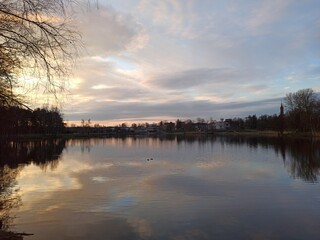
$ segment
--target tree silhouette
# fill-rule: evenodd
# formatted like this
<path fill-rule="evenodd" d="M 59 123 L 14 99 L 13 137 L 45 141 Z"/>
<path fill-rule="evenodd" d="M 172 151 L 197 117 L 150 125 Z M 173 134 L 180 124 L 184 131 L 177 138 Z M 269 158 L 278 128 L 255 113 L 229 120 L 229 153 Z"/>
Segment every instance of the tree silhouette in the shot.
<path fill-rule="evenodd" d="M 19 76 L 32 76 L 37 79 L 37 85 L 43 85 L 47 92 L 55 94 L 64 88 L 64 76 L 68 74 L 69 68 L 67 63 L 70 63 L 76 52 L 76 43 L 79 39 L 79 35 L 72 27 L 69 23 L 66 9 L 71 0 L 0 0 L 0 105 L 24 105 L 24 100 L 14 92 L 14 88 L 19 84 Z"/>
<path fill-rule="evenodd" d="M 289 118 L 293 124 L 294 128 L 300 131 L 314 131 L 315 126 L 313 124 L 315 118 L 319 118 L 319 111 L 320 101 L 319 99 L 312 89 L 303 89 L 294 93 L 290 93 L 286 95 L 285 100 L 285 104 Z"/>
<path fill-rule="evenodd" d="M 18 134 L 27 134 L 31 133 L 44 134 L 58 134 L 64 132 L 64 128 L 65 128 L 62 115 L 59 110 L 60 109 L 54 108 L 49 109 L 47 108 L 38 108 L 33 111 L 25 109 L 18 107 L 11 107 L 7 108 L 3 107 L 0 107 L 0 135 L 8 137 L 9 136 L 14 136 Z"/>

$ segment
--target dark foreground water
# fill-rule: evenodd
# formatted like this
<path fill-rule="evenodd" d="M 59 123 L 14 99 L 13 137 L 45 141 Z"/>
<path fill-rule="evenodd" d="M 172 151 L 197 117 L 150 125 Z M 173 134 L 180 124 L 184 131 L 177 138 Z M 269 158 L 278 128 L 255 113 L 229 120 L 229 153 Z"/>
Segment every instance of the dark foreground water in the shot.
<path fill-rule="evenodd" d="M 36 240 L 159 239 L 186 240 L 201 239 L 320 239 L 320 190 L 318 180 L 320 173 L 320 143 L 316 141 L 302 140 L 289 140 L 228 137 L 204 138 L 117 138 L 78 140 L 57 140 L 30 142 L 20 142 L 0 143 L 0 229 L 4 232 L 28 233 L 33 235 L 23 237 L 28 240 Z"/>

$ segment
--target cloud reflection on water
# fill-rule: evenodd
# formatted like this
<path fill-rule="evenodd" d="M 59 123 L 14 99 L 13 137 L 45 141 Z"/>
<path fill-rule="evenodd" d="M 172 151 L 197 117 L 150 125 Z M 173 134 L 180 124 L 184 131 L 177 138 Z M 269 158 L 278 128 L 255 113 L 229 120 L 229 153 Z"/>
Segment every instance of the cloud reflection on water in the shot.
<path fill-rule="evenodd" d="M 103 239 L 107 236 L 112 239 L 187 239 L 191 237 L 202 239 L 210 239 L 214 236 L 220 239 L 254 239 L 262 237 L 277 239 L 277 235 L 286 238 L 303 235 L 315 240 L 317 231 L 313 222 L 320 214 L 316 205 L 319 197 L 315 191 L 317 185 L 307 185 L 298 179 L 294 180 L 283 170 L 282 155 L 277 153 L 271 142 L 248 141 L 225 138 L 205 141 L 197 140 L 191 141 L 174 139 L 173 141 L 154 139 L 113 139 L 71 141 L 61 157 L 59 164 L 55 169 L 44 171 L 32 165 L 25 166 L 18 179 L 23 194 L 22 199 L 24 205 L 18 212 L 19 217 L 16 221 L 17 228 L 27 232 L 34 232 L 37 239 L 57 239 L 57 233 L 60 238 L 93 239 Z M 289 232 L 282 232 L 288 224 L 295 227 Z M 286 161 L 293 160 L 287 153 Z M 153 157 L 152 161 L 146 160 Z"/>

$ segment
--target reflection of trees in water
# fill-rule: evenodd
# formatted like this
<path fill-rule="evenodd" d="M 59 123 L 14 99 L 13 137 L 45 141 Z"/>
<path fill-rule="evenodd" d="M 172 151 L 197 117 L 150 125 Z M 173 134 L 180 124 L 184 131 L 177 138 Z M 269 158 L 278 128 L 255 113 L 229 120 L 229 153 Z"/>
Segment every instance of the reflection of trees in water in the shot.
<path fill-rule="evenodd" d="M 69 139 L 66 144 L 69 148 L 70 145 L 72 147 L 79 146 L 82 153 L 87 152 L 89 153 L 91 150 L 93 146 L 101 144 L 101 143 L 104 144 L 104 140 L 105 141 L 108 139 L 114 139 L 112 138 L 72 138 L 74 139 Z M 125 136 L 123 139 L 126 139 Z M 118 139 L 122 139 L 123 138 L 120 138 Z M 115 138 L 117 139 L 119 138 Z"/>
<path fill-rule="evenodd" d="M 12 169 L 6 165 L 0 167 L 0 229 L 3 231 L 8 230 L 9 225 L 11 222 L 12 218 L 9 213 L 11 209 L 18 207 L 21 203 L 21 200 L 18 191 L 15 187 L 17 183 L 16 178 L 20 170 L 20 168 Z"/>
<path fill-rule="evenodd" d="M 26 141 L 10 142 L 4 141 L 0 142 L 0 240 L 10 240 L 22 239 L 25 234 L 9 232 L 10 225 L 15 217 L 10 214 L 11 210 L 18 207 L 22 204 L 18 189 L 16 187 L 17 183 L 16 178 L 19 173 L 23 168 L 23 166 L 33 163 L 41 168 L 41 169 L 46 170 L 47 168 L 54 169 L 58 166 L 59 159 L 62 152 L 65 147 L 65 140 L 43 140 L 41 141 Z"/>
<path fill-rule="evenodd" d="M 11 209 L 21 206 L 21 199 L 19 193 L 17 188 L 16 190 L 16 178 L 20 171 L 22 167 L 14 168 L 16 169 L 12 169 L 7 165 L 3 165 L 5 166 L 0 166 L 0 239 L 6 240 L 9 239 L 14 240 L 19 239 L 23 239 L 22 234 L 10 232 L 9 227 L 15 217 L 10 214 Z"/>
<path fill-rule="evenodd" d="M 178 144 L 182 143 L 186 143 L 191 144 L 195 142 L 196 142 L 200 145 L 207 143 L 209 141 L 215 141 L 216 139 L 216 137 L 211 135 L 177 135 L 176 139 Z"/>
<path fill-rule="evenodd" d="M 256 148 L 261 147 L 267 149 L 271 148 L 275 150 L 276 153 L 281 155 L 287 169 L 292 177 L 297 178 L 301 178 L 306 181 L 313 182 L 317 182 L 318 178 L 320 174 L 320 141 L 310 139 L 278 138 L 273 138 L 241 137 L 225 137 L 221 138 L 229 144 L 235 144 L 240 145 L 247 144 L 251 148 Z"/>
<path fill-rule="evenodd" d="M 313 182 L 317 182 L 320 174 L 320 140 L 287 138 L 267 137 L 239 136 L 223 136 L 201 135 L 168 135 L 164 136 L 151 138 L 155 141 L 166 143 L 171 142 L 178 145 L 183 143 L 190 144 L 198 143 L 200 146 L 209 142 L 213 143 L 217 141 L 223 145 L 236 145 L 241 146 L 246 145 L 252 149 L 257 149 L 258 147 L 266 149 L 271 149 L 281 156 L 290 175 L 295 178 L 300 178 L 306 181 Z M 116 141 L 125 143 L 129 141 L 140 141 L 145 137 L 139 138 L 130 137 L 114 138 Z M 94 144 L 87 139 L 82 145 L 88 146 Z M 110 139 L 106 139 L 103 141 L 110 141 Z M 151 137 L 147 137 L 148 140 Z"/>
<path fill-rule="evenodd" d="M 286 165 L 292 176 L 296 178 L 296 177 L 301 178 L 307 181 L 314 182 L 318 182 L 318 177 L 320 173 L 320 145 L 319 141 L 296 140 L 291 142 L 289 146 L 290 146 L 289 152 L 290 158 L 289 162 L 285 161 L 285 157 L 284 160 Z"/>
<path fill-rule="evenodd" d="M 4 142 L 0 142 L 0 165 L 8 164 L 11 168 L 15 168 L 20 165 L 33 163 L 38 166 L 45 171 L 48 167 L 51 169 L 55 169 L 58 165 L 58 161 L 62 152 L 66 145 L 65 140 L 57 139 L 52 139 L 50 140 L 32 141 Z"/>
<path fill-rule="evenodd" d="M 318 180 L 318 175 L 320 175 L 320 141 L 318 141 L 307 139 L 291 139 L 271 137 L 233 136 L 193 135 L 163 135 L 165 136 L 133 137 L 116 137 L 97 139 L 74 139 L 68 141 L 68 146 L 80 146 L 82 152 L 86 151 L 90 152 L 91 147 L 97 144 L 110 144 L 110 142 L 116 144 L 122 144 L 125 146 L 135 143 L 142 143 L 151 145 L 161 143 L 166 144 L 170 143 L 175 144 L 192 144 L 196 143 L 200 146 L 209 142 L 212 144 L 217 141 L 223 145 L 238 145 L 240 146 L 245 145 L 252 149 L 256 149 L 259 147 L 267 149 L 272 149 L 281 156 L 291 176 L 295 178 L 301 178 L 306 181 L 315 182 Z"/>

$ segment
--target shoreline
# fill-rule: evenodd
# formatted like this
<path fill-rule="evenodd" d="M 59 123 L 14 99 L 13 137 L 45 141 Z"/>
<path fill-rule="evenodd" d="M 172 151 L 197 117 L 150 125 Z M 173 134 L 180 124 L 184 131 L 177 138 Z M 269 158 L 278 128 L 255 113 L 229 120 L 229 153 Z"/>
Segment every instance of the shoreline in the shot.
<path fill-rule="evenodd" d="M 276 131 L 261 131 L 245 130 L 240 131 L 225 131 L 203 132 L 175 132 L 169 133 L 147 134 L 143 134 L 109 133 L 91 133 L 81 134 L 75 133 L 53 134 L 28 134 L 9 136 L 0 136 L 0 140 L 37 140 L 60 139 L 66 139 L 89 138 L 96 138 L 119 137 L 150 137 L 173 136 L 239 136 L 248 137 L 246 136 L 255 137 L 261 137 L 294 138 L 306 138 L 310 139 L 314 138 L 316 139 L 320 138 L 320 132 L 312 134 L 311 132 L 298 132 L 288 131 L 284 132 L 282 136 Z"/>

